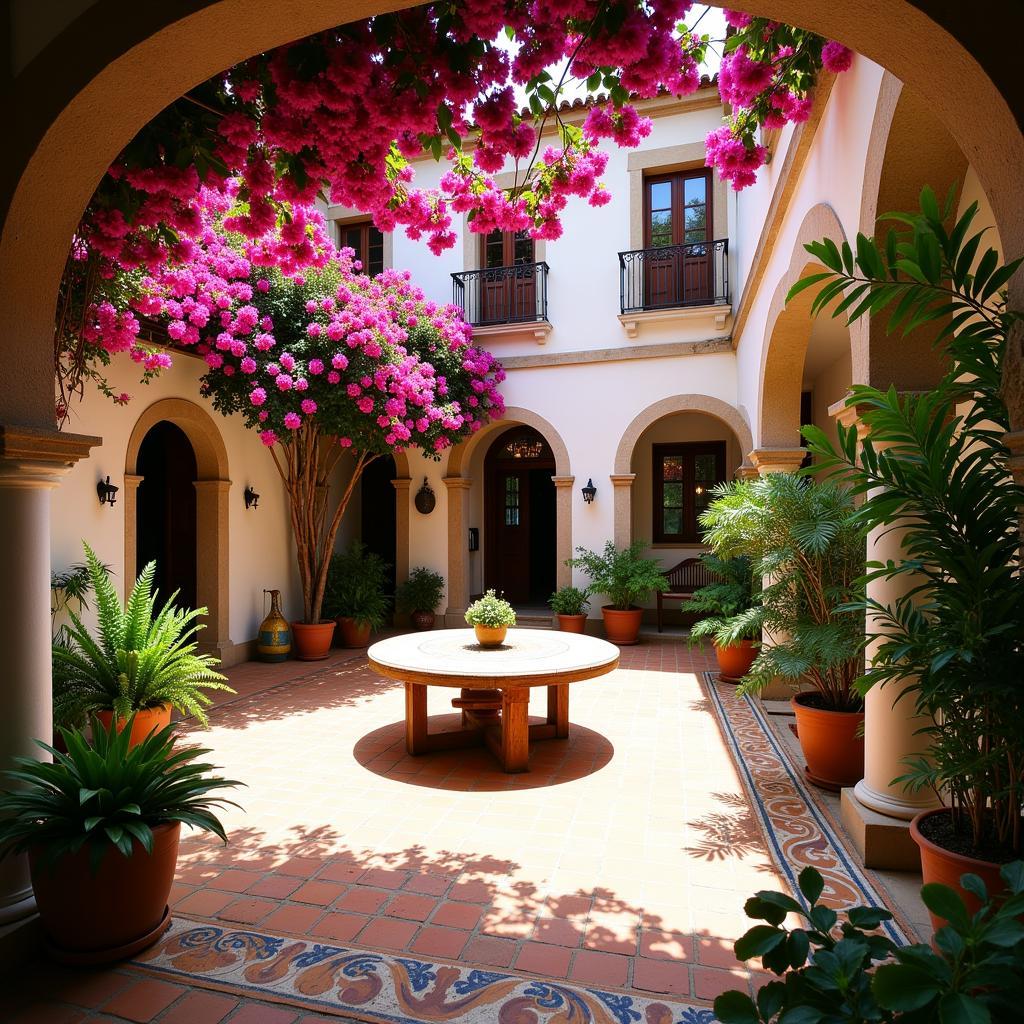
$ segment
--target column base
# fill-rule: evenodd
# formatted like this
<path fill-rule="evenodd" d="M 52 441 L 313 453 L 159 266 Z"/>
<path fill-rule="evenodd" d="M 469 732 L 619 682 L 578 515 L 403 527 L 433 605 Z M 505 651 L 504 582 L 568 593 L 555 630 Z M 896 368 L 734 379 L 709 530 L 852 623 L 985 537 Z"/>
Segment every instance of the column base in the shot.
<path fill-rule="evenodd" d="M 877 869 L 920 872 L 920 852 L 910 835 L 909 821 L 883 814 L 858 801 L 855 788 L 844 788 L 841 792 L 841 816 L 844 827 L 861 857 L 865 867 Z"/>

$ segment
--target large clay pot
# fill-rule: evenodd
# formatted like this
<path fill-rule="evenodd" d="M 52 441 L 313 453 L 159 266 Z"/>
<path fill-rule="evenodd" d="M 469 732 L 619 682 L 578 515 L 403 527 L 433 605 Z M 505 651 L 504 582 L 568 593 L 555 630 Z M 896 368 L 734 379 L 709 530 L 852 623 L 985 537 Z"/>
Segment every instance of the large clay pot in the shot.
<path fill-rule="evenodd" d="M 601 608 L 607 640 L 622 647 L 637 644 L 643 614 L 643 610 L 639 608 L 632 608 L 628 610 L 617 610 L 608 605 Z"/>
<path fill-rule="evenodd" d="M 961 887 L 960 878 L 963 874 L 972 873 L 982 878 L 990 895 L 998 893 L 1006 887 L 1000 875 L 1000 865 L 993 862 L 977 859 L 945 849 L 927 837 L 921 830 L 922 823 L 927 828 L 927 820 L 951 814 L 949 808 L 937 808 L 920 813 L 911 821 L 910 834 L 920 850 L 923 884 L 940 883 L 957 891 L 964 900 L 969 913 L 973 914 L 981 907 L 978 898 Z M 936 931 L 949 922 L 930 913 L 933 927 Z"/>
<path fill-rule="evenodd" d="M 134 747 L 141 743 L 152 732 L 161 730 L 171 723 L 172 706 L 168 704 L 163 704 L 152 708 L 143 709 L 136 712 L 133 721 L 129 741 L 129 747 Z M 101 710 L 95 714 L 105 729 L 109 730 L 113 714 L 113 710 Z M 118 718 L 118 733 L 125 727 L 125 718 Z"/>
<path fill-rule="evenodd" d="M 271 598 L 271 610 L 259 627 L 256 648 L 257 657 L 259 661 L 275 663 L 285 661 L 291 652 L 292 644 L 292 634 L 287 621 L 283 615 L 280 604 L 280 590 L 270 590 Z"/>
<path fill-rule="evenodd" d="M 505 640 L 507 631 L 507 627 L 491 627 L 483 625 L 475 625 L 474 629 L 477 641 L 482 647 L 496 647 L 501 645 Z"/>
<path fill-rule="evenodd" d="M 561 631 L 581 634 L 585 633 L 587 616 L 582 614 L 575 615 L 557 614 L 558 624 Z"/>
<path fill-rule="evenodd" d="M 792 706 L 796 717 L 797 733 L 807 764 L 805 773 L 809 781 L 825 789 L 836 791 L 856 784 L 864 775 L 864 740 L 861 727 L 864 719 L 864 711 L 834 711 L 814 706 L 814 701 L 818 699 L 817 691 L 809 691 L 792 697 Z"/>
<path fill-rule="evenodd" d="M 364 648 L 369 645 L 371 629 L 370 624 L 365 622 L 360 622 L 351 617 L 341 616 L 336 619 L 342 646 L 349 648 Z"/>
<path fill-rule="evenodd" d="M 155 826 L 152 853 L 147 854 L 139 842 L 134 839 L 132 856 L 125 857 L 111 845 L 95 873 L 91 870 L 89 846 L 59 858 L 51 867 L 40 850 L 29 852 L 31 880 L 50 954 L 61 962 L 82 965 L 107 963 L 130 957 L 155 942 L 170 924 L 168 899 L 175 872 L 181 824 L 176 822 Z"/>
<path fill-rule="evenodd" d="M 757 656 L 757 650 L 752 640 L 744 640 L 732 645 L 724 646 L 713 644 L 719 668 L 719 678 L 725 682 L 737 682 L 749 672 L 752 665 Z"/>
<path fill-rule="evenodd" d="M 294 642 L 295 655 L 298 660 L 310 661 L 326 659 L 329 655 L 336 624 L 334 619 L 313 624 L 293 622 L 292 627 Z"/>
<path fill-rule="evenodd" d="M 411 615 L 411 621 L 414 628 L 418 631 L 425 631 L 433 629 L 436 619 L 434 612 L 430 611 L 414 611 Z"/>

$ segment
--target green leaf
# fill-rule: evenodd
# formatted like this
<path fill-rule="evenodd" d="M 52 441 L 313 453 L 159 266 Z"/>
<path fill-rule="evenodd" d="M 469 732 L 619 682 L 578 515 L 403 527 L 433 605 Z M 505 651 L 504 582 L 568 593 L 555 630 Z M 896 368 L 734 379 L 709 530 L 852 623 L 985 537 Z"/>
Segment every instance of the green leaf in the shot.
<path fill-rule="evenodd" d="M 939 1018 L 940 1024 L 992 1024 L 992 1019 L 987 1008 L 971 995 L 958 992 L 951 992 L 943 996 L 939 1003 Z"/>
<path fill-rule="evenodd" d="M 960 931 L 966 931 L 970 925 L 970 919 L 962 899 L 955 891 L 948 887 L 939 883 L 929 883 L 922 887 L 920 893 L 922 900 L 930 911 L 938 917 L 946 919 L 949 923 Z"/>
<path fill-rule="evenodd" d="M 800 891 L 811 905 L 816 904 L 824 889 L 824 881 L 820 873 L 812 867 L 807 866 L 801 871 L 798 877 L 798 884 Z"/>
<path fill-rule="evenodd" d="M 753 1002 L 746 993 L 735 990 L 731 990 L 717 997 L 714 1001 L 713 1007 L 716 1018 L 723 1024 L 760 1024 L 761 1019 Z"/>
<path fill-rule="evenodd" d="M 761 956 L 785 942 L 787 934 L 784 930 L 768 925 L 759 925 L 748 930 L 735 944 L 735 953 L 738 960 L 744 961 Z"/>
<path fill-rule="evenodd" d="M 886 964 L 877 968 L 872 978 L 871 989 L 879 1004 L 888 1010 L 907 1011 L 920 1009 L 932 1002 L 940 990 L 939 981 L 932 974 L 920 967 L 903 964 Z"/>

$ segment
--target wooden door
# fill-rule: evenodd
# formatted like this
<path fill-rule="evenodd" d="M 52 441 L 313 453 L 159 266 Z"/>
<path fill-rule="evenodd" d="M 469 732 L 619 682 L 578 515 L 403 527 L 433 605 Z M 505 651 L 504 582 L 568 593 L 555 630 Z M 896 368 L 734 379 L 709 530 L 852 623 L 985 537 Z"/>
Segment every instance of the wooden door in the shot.
<path fill-rule="evenodd" d="M 709 301 L 714 293 L 712 254 L 710 243 L 711 214 L 709 178 L 705 171 L 648 177 L 645 181 L 645 248 L 644 305 L 649 308 L 678 306 Z M 665 249 L 664 255 L 651 250 Z"/>
<path fill-rule="evenodd" d="M 494 231 L 482 237 L 481 265 L 482 271 L 480 304 L 482 324 L 536 320 L 536 276 L 534 242 L 526 231 L 516 232 Z"/>

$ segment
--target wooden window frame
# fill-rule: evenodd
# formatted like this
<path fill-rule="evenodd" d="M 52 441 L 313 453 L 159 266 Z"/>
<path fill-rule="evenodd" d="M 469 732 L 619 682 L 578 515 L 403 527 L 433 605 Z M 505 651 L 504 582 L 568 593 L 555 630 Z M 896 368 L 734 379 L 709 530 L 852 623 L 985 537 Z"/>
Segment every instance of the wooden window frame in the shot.
<path fill-rule="evenodd" d="M 652 535 L 654 543 L 699 544 L 698 527 L 693 492 L 695 484 L 694 461 L 698 455 L 713 454 L 716 460 L 716 483 L 726 480 L 726 441 L 656 443 L 652 445 L 653 500 Z M 674 455 L 683 457 L 683 509 L 682 532 L 678 534 L 666 533 L 663 528 L 663 497 L 664 493 L 663 458 Z"/>
<path fill-rule="evenodd" d="M 515 266 L 515 245 L 517 232 L 507 231 L 502 231 L 502 268 Z M 479 235 L 480 240 L 479 249 L 479 263 L 480 269 L 499 269 L 497 268 L 487 268 L 487 240 L 492 232 Z M 525 265 L 537 264 L 536 240 L 531 238 L 533 260 Z"/>
<path fill-rule="evenodd" d="M 644 249 L 652 249 L 651 230 L 651 185 L 668 182 L 672 187 L 671 209 L 672 213 L 672 245 L 685 244 L 685 181 L 701 178 L 705 180 L 706 211 L 705 242 L 714 241 L 713 220 L 713 193 L 710 169 L 694 169 L 687 171 L 679 171 L 668 173 L 655 173 L 644 176 L 643 199 L 643 227 Z"/>
<path fill-rule="evenodd" d="M 355 258 L 361 262 L 363 269 L 358 273 L 363 273 L 369 276 L 376 276 L 371 273 L 369 256 L 370 240 L 370 229 L 374 227 L 372 221 L 368 219 L 359 221 L 345 222 L 338 222 L 339 235 L 344 236 L 348 231 L 359 230 L 360 234 L 360 243 L 359 248 L 355 253 Z M 384 235 L 381 231 L 382 240 L 381 245 L 381 267 L 377 274 L 386 269 L 384 249 Z"/>

